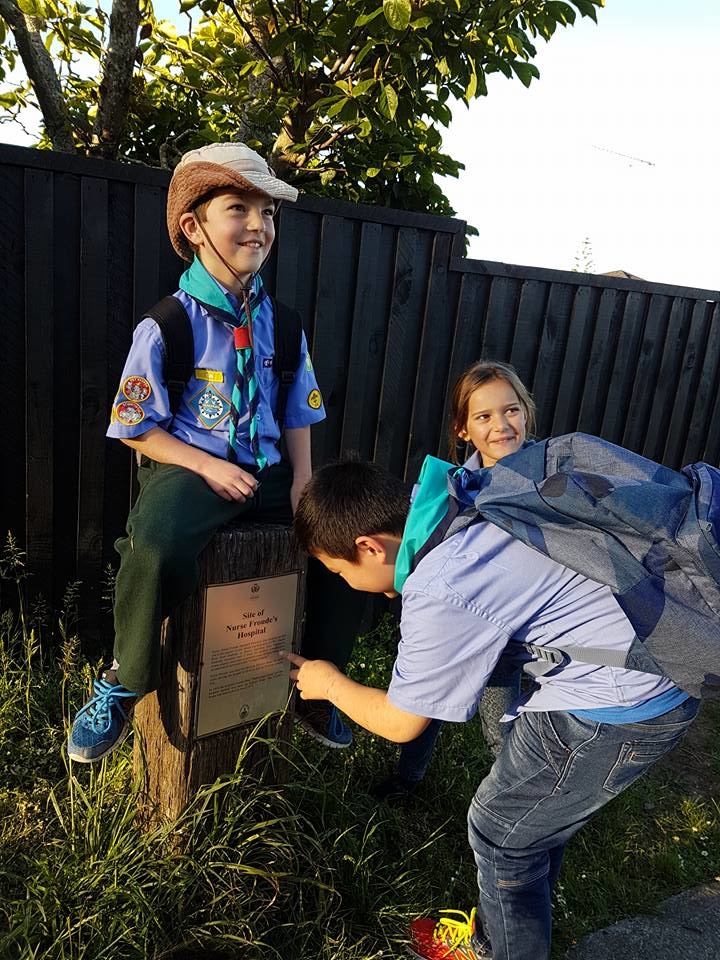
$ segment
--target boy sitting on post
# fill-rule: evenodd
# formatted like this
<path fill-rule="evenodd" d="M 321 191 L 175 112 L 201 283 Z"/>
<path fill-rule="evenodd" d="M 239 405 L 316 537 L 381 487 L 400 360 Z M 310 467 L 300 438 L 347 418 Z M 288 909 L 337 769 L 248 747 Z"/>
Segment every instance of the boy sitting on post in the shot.
<path fill-rule="evenodd" d="M 527 644 L 546 652 L 564 646 L 608 649 L 613 654 L 627 650 L 636 638 L 635 630 L 610 587 L 582 575 L 479 517 L 445 538 L 433 537 L 452 497 L 457 500 L 459 518 L 472 515 L 474 500 L 468 491 L 481 485 L 488 471 L 470 474 L 428 457 L 411 507 L 408 487 L 372 462 L 342 462 L 319 469 L 305 489 L 295 514 L 295 529 L 304 548 L 355 589 L 402 596 L 401 640 L 388 691 L 369 688 L 341 674 L 332 664 L 286 653 L 301 698 L 327 699 L 369 731 L 403 744 L 417 737 L 433 718 L 461 723 L 473 716 L 498 659 L 509 643 L 518 642 L 518 661 L 528 668 L 541 665 Z M 469 839 L 477 866 L 479 901 L 473 912 L 413 921 L 409 935 L 409 953 L 423 960 L 547 960 L 550 953 L 552 895 L 567 842 L 596 811 L 627 787 L 676 744 L 694 719 L 699 703 L 665 676 L 605 665 L 601 666 L 568 658 L 548 671 L 530 670 L 537 678 L 532 690 L 514 702 L 503 720 L 513 725 L 492 768 L 478 788 L 468 813 Z M 508 464 L 526 455 L 520 451 L 502 462 Z M 533 544 L 539 545 L 543 531 L 535 529 Z"/>
<path fill-rule="evenodd" d="M 174 172 L 168 192 L 167 224 L 174 249 L 189 265 L 174 296 L 187 313 L 192 331 L 194 363 L 176 412 L 171 404 L 165 365 L 167 348 L 157 320 L 147 317 L 137 326 L 113 408 L 108 433 L 137 452 L 140 493 L 128 517 L 127 536 L 116 542 L 121 561 L 116 583 L 114 661 L 95 682 L 93 697 L 77 714 L 68 742 L 69 757 L 82 763 L 99 760 L 121 744 L 136 700 L 160 685 L 160 631 L 163 618 L 194 590 L 197 583 L 199 555 L 220 525 L 240 517 L 251 522 L 289 523 L 301 491 L 311 474 L 310 425 L 324 419 L 325 413 L 305 341 L 298 328 L 299 361 L 279 412 L 280 386 L 274 368 L 276 311 L 258 273 L 270 252 L 275 236 L 274 214 L 281 200 L 295 201 L 298 190 L 275 177 L 262 157 L 242 143 L 216 143 L 184 154 Z M 329 746 L 348 746 L 352 734 L 331 706 L 316 713 L 316 736 Z M 278 443 L 283 434 L 288 460 L 283 459 Z"/>

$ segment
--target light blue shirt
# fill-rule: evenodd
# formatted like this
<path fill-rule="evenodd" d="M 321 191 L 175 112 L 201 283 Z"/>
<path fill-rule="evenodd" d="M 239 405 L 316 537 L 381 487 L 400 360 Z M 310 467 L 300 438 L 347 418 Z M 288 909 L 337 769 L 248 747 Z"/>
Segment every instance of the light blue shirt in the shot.
<path fill-rule="evenodd" d="M 236 368 L 236 355 L 233 338 L 233 325 L 217 318 L 182 288 L 175 295 L 187 310 L 193 332 L 195 355 L 194 373 L 188 382 L 177 414 L 172 419 L 167 391 L 163 382 L 164 349 L 162 335 L 156 321 L 144 318 L 136 328 L 114 403 L 107 435 L 116 438 L 136 438 L 155 426 L 164 429 L 177 438 L 222 459 L 226 459 L 229 431 L 231 400 Z M 280 428 L 274 413 L 277 405 L 278 381 L 272 367 L 274 352 L 274 319 L 271 301 L 267 297 L 262 303 L 253 326 L 255 362 L 259 388 L 259 440 L 270 465 L 281 460 L 277 444 L 280 437 Z M 304 427 L 323 420 L 325 413 L 303 332 L 301 347 L 301 357 L 294 381 L 288 392 L 284 424 L 286 428 Z M 220 301 L 225 311 L 240 317 L 239 301 L 209 275 L 197 259 L 183 278 L 185 287 L 193 288 L 186 278 L 205 283 L 205 293 Z M 247 409 L 240 411 L 238 433 L 241 443 L 238 459 L 241 464 L 253 465 L 255 461 L 249 443 Z"/>
<path fill-rule="evenodd" d="M 402 586 L 401 639 L 388 695 L 393 705 L 416 715 L 460 722 L 473 716 L 493 668 L 510 639 L 541 645 L 574 645 L 626 649 L 635 633 L 608 587 L 592 581 L 532 549 L 489 522 L 478 522 L 439 544 L 424 557 Z M 589 710 L 632 707 L 677 689 L 668 679 L 655 675 L 573 661 L 539 680 L 531 693 L 520 699 L 505 717 L 509 719 L 523 711 Z"/>

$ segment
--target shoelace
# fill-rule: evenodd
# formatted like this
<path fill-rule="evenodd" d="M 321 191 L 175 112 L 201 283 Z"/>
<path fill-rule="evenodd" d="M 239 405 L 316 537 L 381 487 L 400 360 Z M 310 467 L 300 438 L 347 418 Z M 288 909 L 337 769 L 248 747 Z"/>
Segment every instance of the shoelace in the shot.
<path fill-rule="evenodd" d="M 93 691 L 94 695 L 78 713 L 78 718 L 82 716 L 84 724 L 103 734 L 110 729 L 112 718 L 111 712 L 113 705 L 117 706 L 126 718 L 126 713 L 119 701 L 123 699 L 135 699 L 137 695 L 118 684 L 111 684 L 101 678 L 94 682 Z"/>
<path fill-rule="evenodd" d="M 477 908 L 473 908 L 470 915 L 460 910 L 442 910 L 441 913 L 458 915 L 463 920 L 457 920 L 447 916 L 442 916 L 438 921 L 433 932 L 433 939 L 440 942 L 445 946 L 451 949 L 470 945 L 470 938 L 474 930 L 474 922 Z"/>

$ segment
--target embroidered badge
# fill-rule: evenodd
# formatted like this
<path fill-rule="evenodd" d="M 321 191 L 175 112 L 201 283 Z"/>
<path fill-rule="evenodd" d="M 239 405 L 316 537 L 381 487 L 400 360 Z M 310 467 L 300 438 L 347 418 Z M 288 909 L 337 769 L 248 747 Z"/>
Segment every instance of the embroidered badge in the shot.
<path fill-rule="evenodd" d="M 315 410 L 319 409 L 322 403 L 322 398 L 319 389 L 313 389 L 308 396 L 307 399 L 308 406 L 312 409 Z"/>
<path fill-rule="evenodd" d="M 148 380 L 141 376 L 134 375 L 127 378 L 123 383 L 122 388 L 122 392 L 127 399 L 138 403 L 142 403 L 148 399 L 152 392 L 152 387 Z"/>
<path fill-rule="evenodd" d="M 273 358 L 263 358 L 263 366 L 264 368 L 268 368 L 272 367 L 273 363 Z"/>
<path fill-rule="evenodd" d="M 211 430 L 229 414 L 231 407 L 230 403 L 212 386 L 207 386 L 189 401 L 189 405 L 196 415 L 201 424 Z"/>
<path fill-rule="evenodd" d="M 115 405 L 114 411 L 117 420 L 124 425 L 129 426 L 133 426 L 141 422 L 145 416 L 144 412 L 139 404 L 133 401 L 123 401 Z"/>
<path fill-rule="evenodd" d="M 196 368 L 194 374 L 196 379 L 211 382 L 224 382 L 224 375 L 222 371 L 212 370 L 204 368 Z"/>

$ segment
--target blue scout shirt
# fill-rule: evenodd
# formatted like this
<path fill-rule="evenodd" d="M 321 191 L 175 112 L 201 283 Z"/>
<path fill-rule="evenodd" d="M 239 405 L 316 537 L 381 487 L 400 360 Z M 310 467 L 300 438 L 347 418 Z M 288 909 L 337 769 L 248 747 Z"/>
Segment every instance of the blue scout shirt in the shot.
<path fill-rule="evenodd" d="M 139 437 L 153 427 L 160 427 L 184 442 L 225 460 L 227 451 L 232 391 L 235 377 L 236 357 L 231 323 L 222 321 L 207 310 L 203 302 L 240 318 L 242 308 L 239 300 L 216 281 L 197 258 L 181 278 L 180 289 L 175 295 L 187 310 L 193 333 L 195 353 L 195 370 L 186 387 L 180 407 L 174 419 L 171 415 L 167 391 L 163 383 L 164 346 L 161 332 L 156 322 L 149 318 L 143 319 L 136 328 L 113 406 L 107 435 L 119 439 Z M 272 369 L 274 353 L 274 319 L 270 298 L 262 302 L 253 327 L 254 348 L 260 399 L 259 403 L 260 443 L 270 465 L 281 460 L 276 444 L 280 437 L 280 429 L 274 414 L 277 402 L 278 380 Z M 323 420 L 325 412 L 303 332 L 301 346 L 301 358 L 294 381 L 288 392 L 284 426 L 288 428 L 304 427 Z M 249 442 L 247 409 L 241 410 L 238 426 L 241 447 L 238 459 L 241 464 L 254 465 L 254 459 Z M 262 283 L 256 276 L 253 283 Z"/>
<path fill-rule="evenodd" d="M 528 547 L 491 523 L 479 521 L 447 539 L 429 552 L 409 574 L 411 555 L 426 539 L 447 496 L 447 465 L 436 459 L 425 467 L 420 492 L 414 499 L 396 566 L 396 588 L 402 591 L 401 639 L 388 693 L 390 701 L 399 708 L 418 715 L 459 722 L 469 719 L 475 712 L 485 686 L 508 641 L 514 640 L 541 645 L 582 645 L 625 649 L 635 637 L 633 628 L 608 587 L 591 580 Z M 687 695 L 666 678 L 656 675 L 571 661 L 565 667 L 538 679 L 533 690 L 514 705 L 506 719 L 522 711 L 563 711 L 613 710 L 604 716 L 613 723 L 613 712 L 657 702 L 661 714 Z M 652 709 L 634 717 L 659 715 Z"/>

